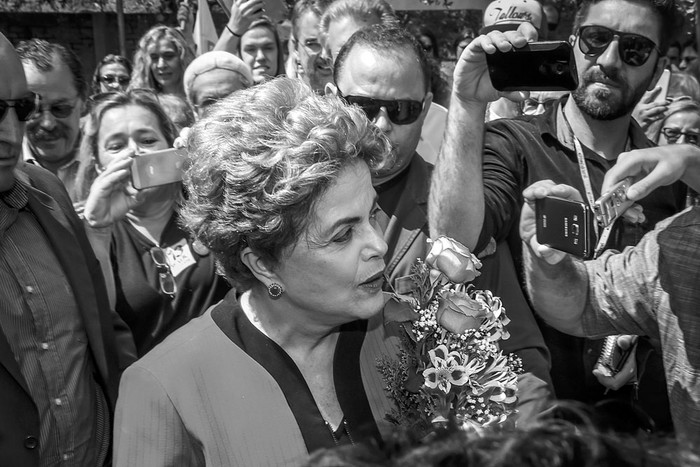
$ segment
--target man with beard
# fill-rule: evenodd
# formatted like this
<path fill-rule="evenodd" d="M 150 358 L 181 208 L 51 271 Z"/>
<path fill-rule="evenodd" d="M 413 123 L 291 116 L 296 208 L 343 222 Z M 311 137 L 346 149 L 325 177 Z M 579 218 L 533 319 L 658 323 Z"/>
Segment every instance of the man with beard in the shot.
<path fill-rule="evenodd" d="M 81 62 L 75 54 L 60 44 L 51 43 L 40 39 L 32 39 L 20 43 L 17 50 L 24 68 L 29 89 L 38 96 L 37 111 L 27 123 L 23 152 L 24 160 L 42 166 L 59 177 L 68 191 L 72 193 L 79 163 L 76 157 L 80 141 L 80 121 L 88 90 L 88 84 L 84 77 Z"/>
<path fill-rule="evenodd" d="M 301 79 L 315 91 L 322 94 L 327 83 L 331 83 L 333 78 L 331 61 L 323 49 L 320 39 L 320 31 L 319 26 L 321 17 L 331 0 L 299 0 L 294 6 L 291 19 L 292 27 L 292 35 L 290 39 L 294 49 L 293 54 L 296 65 L 296 76 Z"/>
<path fill-rule="evenodd" d="M 653 146 L 631 116 L 632 110 L 645 91 L 653 88 L 666 64 L 663 56 L 678 23 L 677 8 L 673 0 L 586 0 L 578 9 L 570 42 L 573 46 L 580 84 L 575 92 L 550 106 L 543 115 L 499 120 L 488 124 L 484 132 L 483 117 L 487 102 L 503 96 L 523 98 L 523 93 L 499 93 L 491 85 L 485 58 L 486 54 L 521 47 L 535 38 L 535 30 L 526 22 L 519 30 L 502 33 L 494 31 L 473 41 L 457 63 L 446 131 L 432 181 L 429 208 L 432 235 L 446 234 L 456 238 L 478 252 L 493 238 L 508 241 L 519 269 L 521 264 L 521 244 L 518 232 L 518 222 L 523 201 L 521 190 L 537 181 L 548 179 L 573 186 L 593 199 L 599 198 L 604 175 L 621 152 Z M 546 326 L 541 326 L 552 356 L 552 376 L 558 397 L 592 402 L 602 398 L 605 390 L 590 374 L 598 353 L 592 342 L 563 335 Z M 660 188 L 641 202 L 647 220 L 641 224 L 627 224 L 619 220 L 606 246 L 619 249 L 635 243 L 660 220 L 677 212 L 683 205 L 682 187 L 675 185 Z M 662 373 L 660 358 L 648 361 L 638 394 L 645 408 L 659 411 L 655 418 L 662 428 L 670 428 L 670 419 L 662 401 L 666 398 L 662 383 L 649 384 Z M 642 342 L 637 351 L 638 363 L 643 357 Z M 621 382 L 604 380 L 607 385 L 615 386 Z"/>
<path fill-rule="evenodd" d="M 389 25 L 373 25 L 356 31 L 339 50 L 334 65 L 335 84 L 328 85 L 328 90 L 343 98 L 350 104 L 358 105 L 391 142 L 392 154 L 384 167 L 372 176 L 382 214 L 378 217 L 387 246 L 385 275 L 391 287 L 399 293 L 407 293 L 414 285 L 408 276 L 417 259 L 425 259 L 429 247 L 428 216 L 428 191 L 432 166 L 416 152 L 422 127 L 433 97 L 430 91 L 431 70 L 430 63 L 420 43 L 404 29 Z M 503 351 L 516 353 L 522 360 L 525 374 L 519 379 L 519 416 L 522 421 L 541 411 L 551 395 L 548 353 L 528 305 L 520 289 L 511 262 L 509 271 L 500 250 L 496 254 L 483 259 L 482 275 L 472 282 L 477 289 L 488 289 L 501 296 L 511 322 L 508 326 L 511 337 L 501 343 Z"/>

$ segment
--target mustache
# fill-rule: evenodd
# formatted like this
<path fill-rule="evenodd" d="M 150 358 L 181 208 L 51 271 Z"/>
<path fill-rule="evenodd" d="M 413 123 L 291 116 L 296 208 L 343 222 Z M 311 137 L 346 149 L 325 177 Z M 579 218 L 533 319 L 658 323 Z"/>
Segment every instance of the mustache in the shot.
<path fill-rule="evenodd" d="M 60 138 L 65 136 L 65 132 L 61 128 L 57 127 L 52 130 L 48 131 L 43 128 L 39 127 L 40 128 L 31 129 L 30 132 L 32 139 L 40 141 L 47 140 L 52 140 Z"/>
<path fill-rule="evenodd" d="M 620 76 L 620 71 L 616 68 L 612 68 L 608 70 L 604 71 L 599 68 L 594 68 L 585 73 L 583 81 L 587 84 L 594 82 L 603 81 L 611 81 L 617 84 L 621 83 Z"/>

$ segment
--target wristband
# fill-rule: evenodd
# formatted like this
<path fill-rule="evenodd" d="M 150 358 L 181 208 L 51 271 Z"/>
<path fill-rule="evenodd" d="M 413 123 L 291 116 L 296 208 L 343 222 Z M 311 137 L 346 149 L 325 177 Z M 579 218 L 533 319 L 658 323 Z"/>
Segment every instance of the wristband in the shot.
<path fill-rule="evenodd" d="M 225 27 L 234 37 L 241 38 L 241 34 L 238 34 L 231 29 L 227 24 Z"/>

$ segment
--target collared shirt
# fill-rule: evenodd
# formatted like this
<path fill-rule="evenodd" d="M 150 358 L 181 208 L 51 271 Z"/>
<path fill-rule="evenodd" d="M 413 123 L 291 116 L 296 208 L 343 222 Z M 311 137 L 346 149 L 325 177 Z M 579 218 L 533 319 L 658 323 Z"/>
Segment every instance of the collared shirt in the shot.
<path fill-rule="evenodd" d="M 700 298 L 700 208 L 693 207 L 680 214 L 659 224 L 655 230 L 644 237 L 636 248 L 630 248 L 621 253 L 607 251 L 598 260 L 586 262 L 589 280 L 589 300 L 582 316 L 583 331 L 593 337 L 615 334 L 633 334 L 650 336 L 654 342 L 660 342 L 673 420 L 678 438 L 697 448 L 700 441 L 700 318 L 698 311 Z"/>
<path fill-rule="evenodd" d="M 40 225 L 26 205 L 26 193 L 18 180 L 10 192 L 0 194 L 0 310 L 0 329 L 6 337 L 38 412 L 40 424 L 39 445 L 42 466 L 72 466 L 99 465 L 106 454 L 109 436 L 108 412 L 105 397 L 93 376 L 94 368 L 89 351 L 87 338 L 72 289 L 48 240 Z"/>
<path fill-rule="evenodd" d="M 567 102 L 565 98 L 548 106 L 544 114 L 536 116 L 525 116 L 514 119 L 503 119 L 488 123 L 485 135 L 483 163 L 483 175 L 486 212 L 477 252 L 493 237 L 498 241 L 510 236 L 512 250 L 519 258 L 520 244 L 518 229 L 521 208 L 523 204 L 522 191 L 534 182 L 549 179 L 555 182 L 571 185 L 581 193 L 585 192 L 571 133 L 563 122 L 560 109 Z M 618 226 L 608 245 L 617 248 L 634 244 L 659 221 L 679 212 L 685 205 L 685 190 L 681 183 L 659 188 L 639 203 L 644 209 L 646 221 L 639 226 Z M 604 158 L 583 145 L 583 150 L 595 197 L 599 197 L 604 175 L 615 162 Z M 628 136 L 631 149 L 647 148 L 653 146 L 636 122 L 631 121 Z"/>
<path fill-rule="evenodd" d="M 69 194 L 73 194 L 78 171 L 80 164 L 77 158 L 78 150 L 77 146 L 75 152 L 75 157 L 65 164 L 56 170 L 55 174 L 63 183 Z M 43 166 L 32 151 L 28 143 L 28 138 L 25 137 L 23 143 L 23 158 L 25 162 L 36 165 Z"/>

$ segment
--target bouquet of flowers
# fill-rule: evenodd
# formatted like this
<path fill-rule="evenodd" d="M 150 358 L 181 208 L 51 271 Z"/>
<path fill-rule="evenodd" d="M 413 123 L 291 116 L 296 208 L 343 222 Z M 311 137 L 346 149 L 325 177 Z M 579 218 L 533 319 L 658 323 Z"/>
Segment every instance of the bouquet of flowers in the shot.
<path fill-rule="evenodd" d="M 455 423 L 462 429 L 479 428 L 503 424 L 514 411 L 517 398 L 517 375 L 522 371 L 520 359 L 513 355 L 503 355 L 497 342 L 510 336 L 505 328 L 509 321 L 500 300 L 489 291 L 477 290 L 466 284 L 479 275 L 480 261 L 465 247 L 449 237 L 441 237 L 434 241 L 425 262 L 418 260 L 412 270 L 412 292 L 406 296 L 394 292 L 385 312 L 388 320 L 402 322 L 403 331 L 399 359 L 385 357 L 378 361 L 378 368 L 387 385 L 386 390 L 395 407 L 387 417 L 389 421 L 421 433 L 427 433 L 436 425 Z"/>

